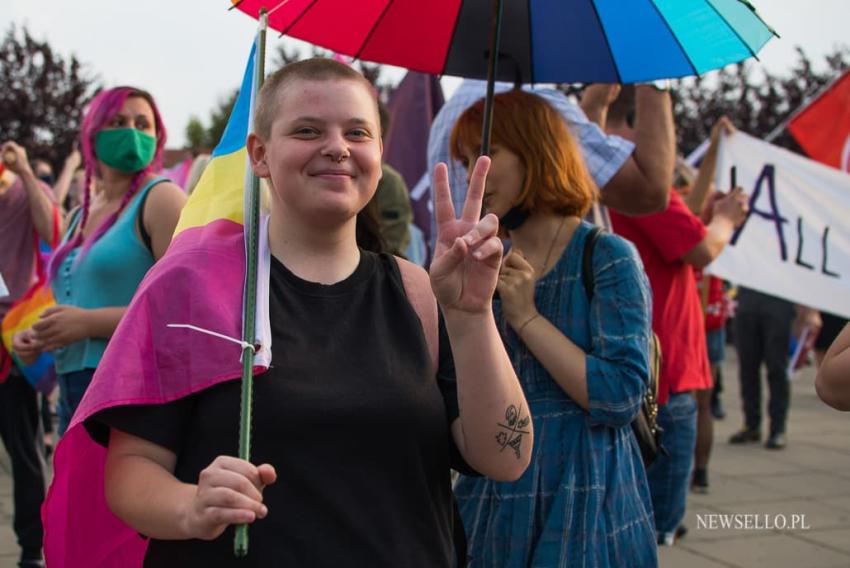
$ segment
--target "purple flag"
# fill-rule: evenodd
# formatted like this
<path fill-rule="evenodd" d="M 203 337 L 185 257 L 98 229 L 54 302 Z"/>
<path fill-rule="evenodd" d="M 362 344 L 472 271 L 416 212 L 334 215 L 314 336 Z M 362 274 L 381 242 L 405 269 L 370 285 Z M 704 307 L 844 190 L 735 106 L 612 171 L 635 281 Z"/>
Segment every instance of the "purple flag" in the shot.
<path fill-rule="evenodd" d="M 431 241 L 430 185 L 428 178 L 422 179 L 427 173 L 427 145 L 431 122 L 444 103 L 444 98 L 439 80 L 436 76 L 411 71 L 406 75 L 393 94 L 387 106 L 391 115 L 391 124 L 388 133 L 384 139 L 384 161 L 400 172 L 410 191 L 411 203 L 414 215 L 414 224 L 423 231 L 426 243 Z"/>

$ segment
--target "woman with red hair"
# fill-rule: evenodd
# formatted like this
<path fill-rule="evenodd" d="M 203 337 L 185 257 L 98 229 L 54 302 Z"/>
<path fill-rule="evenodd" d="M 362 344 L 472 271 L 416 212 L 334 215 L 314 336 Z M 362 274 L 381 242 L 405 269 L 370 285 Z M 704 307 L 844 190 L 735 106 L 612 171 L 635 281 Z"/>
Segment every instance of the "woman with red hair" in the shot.
<path fill-rule="evenodd" d="M 647 386 L 651 307 L 648 285 L 638 254 L 628 242 L 612 234 L 601 233 L 583 220 L 597 194 L 577 147 L 561 117 L 545 101 L 532 94 L 517 90 L 495 96 L 490 169 L 483 198 L 486 211 L 495 214 L 512 246 L 501 267 L 494 306 L 498 325 L 528 402 L 537 439 L 528 469 L 516 483 L 462 475 L 455 489 L 469 542 L 471 566 L 529 566 L 644 567 L 657 564 L 654 522 L 643 464 L 630 424 L 638 413 Z M 470 169 L 480 151 L 480 127 L 483 116 L 482 100 L 461 115 L 451 136 L 451 153 Z M 511 431 L 523 426 L 506 416 L 503 440 L 509 452 Z"/>

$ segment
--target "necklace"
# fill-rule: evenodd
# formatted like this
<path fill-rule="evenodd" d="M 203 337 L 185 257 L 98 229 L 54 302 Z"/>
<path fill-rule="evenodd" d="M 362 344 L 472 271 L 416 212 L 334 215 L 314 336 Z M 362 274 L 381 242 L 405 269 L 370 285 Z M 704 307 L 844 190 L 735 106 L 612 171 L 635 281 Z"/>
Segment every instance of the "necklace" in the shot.
<path fill-rule="evenodd" d="M 542 276 L 545 272 L 554 249 L 562 230 L 565 225 L 568 216 L 564 216 L 551 242 L 544 260 L 544 262 L 540 269 L 540 275 Z"/>

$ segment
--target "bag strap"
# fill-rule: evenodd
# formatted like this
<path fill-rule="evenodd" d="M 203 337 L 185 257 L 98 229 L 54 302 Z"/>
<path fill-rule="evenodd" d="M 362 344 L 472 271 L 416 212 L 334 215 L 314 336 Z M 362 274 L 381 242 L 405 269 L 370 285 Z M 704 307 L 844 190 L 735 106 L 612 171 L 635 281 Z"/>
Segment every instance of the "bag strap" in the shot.
<path fill-rule="evenodd" d="M 660 340 L 656 333 L 652 332 L 651 338 L 650 359 L 650 383 L 647 395 L 651 395 L 650 404 L 655 405 L 658 398 L 659 380 L 662 362 L 662 354 Z M 657 410 L 656 405 L 651 424 L 654 429 L 656 424 Z"/>
<path fill-rule="evenodd" d="M 46 278 L 46 269 L 44 260 L 41 251 L 41 241 L 37 231 L 34 231 L 33 240 L 34 267 L 38 284 L 43 283 Z"/>
<path fill-rule="evenodd" d="M 53 204 L 52 211 L 53 215 L 52 224 L 53 231 L 52 236 L 53 237 L 50 243 L 48 243 L 50 249 L 55 250 L 58 246 L 60 242 L 60 215 L 59 208 Z"/>
<path fill-rule="evenodd" d="M 430 284 L 430 278 L 424 269 L 400 257 L 394 257 L 400 272 L 406 295 L 421 323 L 433 366 L 435 372 L 439 367 L 439 340 L 437 303 Z"/>
<path fill-rule="evenodd" d="M 137 228 L 142 241 L 146 249 L 153 254 L 152 241 L 151 235 L 149 234 L 144 225 L 144 210 L 151 188 L 160 183 L 165 182 L 170 182 L 171 180 L 165 177 L 158 177 L 147 184 L 141 191 L 141 200 L 138 206 L 137 221 Z"/>
<path fill-rule="evenodd" d="M 584 244 L 582 260 L 582 273 L 581 275 L 588 302 L 590 303 L 594 294 L 595 284 L 595 277 L 593 269 L 593 262 L 592 260 L 593 250 L 600 235 L 604 230 L 598 226 L 594 226 L 586 237 Z"/>
<path fill-rule="evenodd" d="M 45 255 L 49 255 L 56 250 L 60 242 L 59 234 L 60 230 L 60 216 L 58 207 L 52 206 L 52 238 L 50 243 L 44 243 L 50 250 L 43 253 L 42 248 L 43 241 L 40 238 L 37 231 L 34 231 L 34 251 L 35 255 L 34 264 L 37 277 L 37 283 L 40 285 L 45 283 L 47 278 L 46 270 Z"/>

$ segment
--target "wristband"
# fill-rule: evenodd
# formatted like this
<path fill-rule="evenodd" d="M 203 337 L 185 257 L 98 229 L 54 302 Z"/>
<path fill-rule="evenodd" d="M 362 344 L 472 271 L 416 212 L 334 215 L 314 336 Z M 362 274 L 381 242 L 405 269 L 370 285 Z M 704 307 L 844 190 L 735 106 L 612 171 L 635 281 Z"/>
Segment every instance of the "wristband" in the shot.
<path fill-rule="evenodd" d="M 539 312 L 531 317 L 522 324 L 517 328 L 516 333 L 519 336 L 521 336 L 522 331 L 534 320 L 538 318 L 540 316 Z"/>

